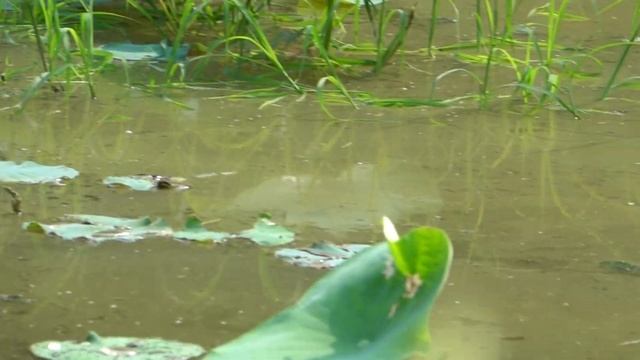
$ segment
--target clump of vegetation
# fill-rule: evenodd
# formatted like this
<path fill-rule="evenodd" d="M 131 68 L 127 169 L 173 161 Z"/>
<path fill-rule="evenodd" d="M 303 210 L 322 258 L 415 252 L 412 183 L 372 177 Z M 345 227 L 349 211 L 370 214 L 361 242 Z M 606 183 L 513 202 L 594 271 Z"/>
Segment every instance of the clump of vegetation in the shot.
<path fill-rule="evenodd" d="M 617 0 L 588 14 L 574 12 L 570 0 L 552 0 L 532 9 L 523 9 L 521 2 L 479 0 L 469 1 L 476 6 L 473 14 L 461 14 L 455 2 L 431 1 L 428 31 L 413 27 L 416 9 L 393 8 L 390 0 L 306 0 L 277 2 L 270 0 L 132 0 L 120 1 L 68 0 L 17 0 L 6 3 L 0 14 L 3 23 L 28 30 L 41 57 L 42 73 L 26 92 L 20 107 L 44 85 L 49 84 L 54 91 L 60 91 L 68 84 L 79 81 L 86 84 L 92 97 L 97 97 L 95 75 L 114 64 L 114 49 L 95 45 L 115 36 L 115 28 L 124 28 L 130 42 L 158 43 L 161 74 L 143 71 L 145 78 L 131 78 L 131 64 L 126 55 L 120 57 L 127 84 L 135 84 L 151 91 L 194 86 L 213 88 L 230 79 L 240 83 L 234 96 L 279 98 L 283 93 L 318 93 L 321 102 L 345 102 L 355 106 L 359 103 L 380 106 L 442 106 L 468 99 L 476 100 L 481 106 L 487 106 L 497 99 L 506 98 L 525 106 L 549 106 L 563 109 L 578 117 L 579 111 L 572 94 L 574 82 L 592 78 L 602 87 L 601 98 L 606 98 L 615 88 L 636 87 L 639 77 L 629 77 L 619 80 L 620 72 L 640 34 L 640 5 L 636 5 L 631 17 L 629 37 L 623 41 L 578 48 L 561 44 L 561 30 L 568 22 L 588 22 L 623 4 Z M 425 97 L 381 98 L 370 93 L 349 89 L 342 79 L 380 73 L 399 56 L 401 65 L 407 57 L 457 64 L 452 68 L 423 79 L 433 83 L 431 94 Z M 447 19 L 456 24 L 458 34 L 465 18 L 473 19 L 473 38 L 457 35 L 452 43 L 441 44 L 439 38 L 442 33 L 439 15 L 445 11 L 453 16 Z M 438 97 L 435 90 L 450 78 L 460 76 L 477 83 L 477 91 Z M 600 54 L 609 49 L 621 50 L 613 70 L 607 77 Z M 425 48 L 406 48 L 407 40 L 426 38 Z"/>

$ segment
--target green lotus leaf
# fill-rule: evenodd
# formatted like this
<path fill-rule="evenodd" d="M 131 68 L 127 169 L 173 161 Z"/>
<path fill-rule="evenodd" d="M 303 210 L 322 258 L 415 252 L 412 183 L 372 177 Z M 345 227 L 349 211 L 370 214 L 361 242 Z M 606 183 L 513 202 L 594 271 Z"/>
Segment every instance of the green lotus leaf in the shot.
<path fill-rule="evenodd" d="M 37 358 L 52 360 L 111 360 L 116 359 L 139 360 L 188 360 L 199 356 L 205 352 L 203 348 L 197 345 L 155 338 L 101 337 L 91 331 L 85 341 L 45 341 L 31 345 L 30 350 Z"/>
<path fill-rule="evenodd" d="M 182 183 L 185 179 L 174 177 L 170 177 L 154 175 L 135 175 L 131 176 L 110 176 L 103 179 L 103 184 L 112 187 L 124 186 L 137 191 L 148 191 L 160 189 L 169 189 L 184 190 L 189 189 L 188 185 Z"/>
<path fill-rule="evenodd" d="M 71 179 L 76 177 L 79 173 L 74 169 L 64 166 L 52 166 L 42 165 L 34 162 L 28 161 L 18 164 L 12 161 L 0 161 L 0 182 L 25 183 L 33 184 L 40 183 L 60 183 L 64 179 Z"/>
<path fill-rule="evenodd" d="M 337 245 L 329 243 L 318 243 L 306 248 L 296 249 L 288 248 L 280 249 L 275 252 L 276 256 L 291 264 L 302 267 L 308 267 L 320 269 L 333 268 L 347 260 L 357 253 L 369 247 L 369 245 L 361 244 L 345 244 Z"/>
<path fill-rule="evenodd" d="M 252 229 L 242 231 L 236 237 L 246 238 L 262 246 L 276 246 L 285 244 L 294 241 L 295 234 L 289 230 L 272 222 L 272 221 L 265 217 L 260 217 Z"/>
<path fill-rule="evenodd" d="M 330 272 L 309 289 L 298 302 L 239 338 L 214 349 L 206 356 L 207 360 L 233 360 L 257 358 L 275 360 L 354 360 L 387 359 L 401 360 L 424 356 L 429 346 L 428 318 L 430 311 L 447 278 L 453 251 L 448 237 L 442 230 L 424 227 L 413 230 L 393 243 L 375 245 L 363 251 Z M 417 272 L 405 274 L 397 262 L 402 262 L 405 269 L 411 269 Z M 401 249 L 402 259 L 396 258 L 397 249 Z M 406 249 L 419 249 L 412 254 Z"/>
<path fill-rule="evenodd" d="M 65 240 L 86 240 L 91 242 L 98 243 L 111 240 L 125 242 L 134 242 L 149 237 L 162 237 L 171 236 L 173 233 L 172 229 L 161 219 L 157 219 L 153 221 L 149 217 L 144 217 L 136 219 L 122 218 L 118 218 L 95 215 L 75 215 L 66 215 L 64 219 L 71 222 L 64 222 L 56 224 L 45 224 L 37 222 L 27 222 L 23 224 L 23 228 L 30 232 L 39 233 L 53 236 L 57 236 Z"/>
<path fill-rule="evenodd" d="M 198 218 L 193 216 L 188 218 L 183 230 L 175 232 L 173 235 L 177 240 L 184 240 L 204 242 L 211 241 L 217 243 L 223 242 L 234 235 L 228 233 L 211 231 L 206 229 Z"/>

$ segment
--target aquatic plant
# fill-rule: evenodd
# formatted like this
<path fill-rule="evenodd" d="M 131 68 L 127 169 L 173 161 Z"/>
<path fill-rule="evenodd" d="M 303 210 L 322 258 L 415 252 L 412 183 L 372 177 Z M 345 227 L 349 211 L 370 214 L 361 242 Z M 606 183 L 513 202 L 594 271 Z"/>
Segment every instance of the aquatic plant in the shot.
<path fill-rule="evenodd" d="M 317 93 L 319 102 L 324 106 L 342 96 L 353 105 L 360 103 L 379 106 L 429 106 L 455 103 L 463 99 L 474 99 L 483 107 L 504 98 L 535 109 L 544 106 L 559 107 L 578 117 L 580 110 L 573 100 L 572 88 L 575 78 L 597 79 L 602 72 L 583 69 L 592 64 L 602 67 L 601 52 L 618 46 L 623 48 L 601 94 L 604 99 L 612 89 L 623 87 L 633 88 L 637 80 L 632 75 L 616 84 L 618 75 L 640 33 L 640 11 L 637 4 L 632 16 L 632 28 L 627 40 L 570 53 L 561 43 L 563 24 L 570 21 L 592 21 L 587 15 L 571 12 L 571 0 L 552 0 L 525 13 L 521 2 L 476 0 L 472 21 L 475 31 L 475 40 L 460 40 L 460 23 L 464 19 L 454 1 L 447 2 L 455 17 L 458 39 L 452 43 L 438 44 L 436 35 L 444 3 L 431 0 L 425 48 L 404 49 L 406 40 L 413 36 L 422 36 L 415 29 L 410 32 L 415 15 L 414 9 L 392 8 L 393 2 L 382 0 L 300 0 L 295 9 L 276 7 L 267 0 L 222 0 L 218 1 L 180 0 L 127 0 L 128 8 L 94 8 L 94 1 L 23 1 L 19 12 L 14 7 L 1 10 L 5 22 L 30 24 L 37 49 L 41 56 L 43 72 L 25 93 L 18 109 L 46 83 L 51 83 L 55 91 L 62 90 L 61 82 L 81 81 L 87 84 L 92 97 L 96 96 L 94 74 L 117 58 L 121 58 L 128 84 L 141 81 L 147 83 L 141 85 L 152 93 L 166 93 L 162 90 L 197 83 L 199 87 L 215 87 L 222 77 L 229 76 L 228 68 L 242 69 L 235 73 L 260 72 L 261 77 L 238 78 L 247 85 L 228 96 L 241 97 L 270 96 L 274 99 L 291 89 L 300 94 Z M 477 92 L 456 94 L 447 98 L 437 98 L 435 92 L 423 98 L 378 99 L 375 94 L 346 88 L 343 78 L 381 72 L 398 56 L 420 56 L 424 54 L 437 63 L 453 59 L 471 66 L 451 69 L 424 79 L 442 85 L 452 76 L 470 75 L 478 84 Z M 122 24 L 144 24 L 157 30 L 157 43 L 140 46 L 163 46 L 162 55 L 157 57 L 163 76 L 159 78 L 131 79 L 129 59 L 121 49 L 96 46 L 101 40 L 95 28 L 107 25 L 110 20 Z M 317 85 L 328 81 L 337 87 L 330 102 L 327 89 Z M 609 11 L 622 3 L 618 1 L 604 6 L 599 12 Z M 270 91 L 264 92 L 258 78 L 268 79 Z M 511 72 L 511 81 L 504 82 L 504 68 Z M 500 93 L 506 88 L 513 88 L 512 94 Z M 183 58 L 188 46 L 191 57 Z M 538 38 L 538 30 L 545 35 Z M 519 24 L 524 19 L 533 21 Z M 223 69 L 216 73 L 212 68 Z"/>

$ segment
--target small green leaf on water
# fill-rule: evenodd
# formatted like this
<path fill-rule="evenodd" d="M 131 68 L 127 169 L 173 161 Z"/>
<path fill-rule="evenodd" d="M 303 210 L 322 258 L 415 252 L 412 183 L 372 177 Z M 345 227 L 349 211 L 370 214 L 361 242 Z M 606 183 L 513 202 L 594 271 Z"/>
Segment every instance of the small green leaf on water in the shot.
<path fill-rule="evenodd" d="M 84 341 L 45 341 L 31 345 L 30 350 L 38 358 L 50 360 L 111 360 L 116 359 L 139 360 L 183 360 L 194 359 L 206 351 L 198 345 L 165 340 L 157 338 L 101 337 L 91 331 Z"/>
<path fill-rule="evenodd" d="M 47 224 L 36 222 L 27 222 L 23 224 L 23 228 L 30 232 L 44 234 L 51 236 L 56 236 L 66 240 L 85 240 L 96 243 L 100 243 L 104 241 L 112 240 L 124 242 L 132 242 L 149 237 L 165 237 L 173 235 L 172 229 L 161 219 L 152 220 L 148 217 L 144 217 L 136 219 L 122 218 L 118 218 L 95 215 L 74 215 L 66 215 L 63 222 L 55 224 Z"/>
<path fill-rule="evenodd" d="M 438 229 L 424 227 L 416 229 L 401 237 L 398 243 L 410 268 L 417 272 L 408 278 L 398 271 L 387 271 L 391 257 L 390 247 L 386 244 L 374 245 L 330 272 L 311 287 L 298 302 L 240 337 L 214 349 L 206 356 L 206 360 L 234 360 L 247 358 L 247 354 L 260 354 L 260 359 L 331 360 L 407 359 L 422 358 L 426 353 L 429 345 L 428 318 L 433 304 L 446 281 L 451 263 L 452 249 L 448 238 L 444 232 Z M 416 249 L 412 254 L 408 249 Z M 406 290 L 409 285 L 411 294 Z"/>
<path fill-rule="evenodd" d="M 132 176 L 111 176 L 104 178 L 102 183 L 110 187 L 119 187 L 123 186 L 138 191 L 150 191 L 160 189 L 168 189 L 185 190 L 191 188 L 182 182 L 185 180 L 182 178 L 153 175 L 134 175 Z"/>
<path fill-rule="evenodd" d="M 64 166 L 48 166 L 29 161 L 18 164 L 12 161 L 0 161 L 0 182 L 17 183 L 27 183 L 31 184 L 42 183 L 55 183 L 60 184 L 63 179 L 71 179 L 76 177 L 79 173 L 74 169 Z"/>
<path fill-rule="evenodd" d="M 255 223 L 252 229 L 242 231 L 236 237 L 246 238 L 262 246 L 273 246 L 282 245 L 293 241 L 295 234 L 289 230 L 272 222 L 272 221 L 266 218 L 262 217 Z"/>
<path fill-rule="evenodd" d="M 183 230 L 175 232 L 173 236 L 179 240 L 199 241 L 201 242 L 210 241 L 218 243 L 223 242 L 234 235 L 228 233 L 211 231 L 205 228 L 197 217 L 188 217 Z"/>
<path fill-rule="evenodd" d="M 297 249 L 288 248 L 277 250 L 275 253 L 276 257 L 280 258 L 289 263 L 301 267 L 309 267 L 319 269 L 333 268 L 339 265 L 359 252 L 369 247 L 369 245 L 361 244 L 345 244 L 337 245 L 329 243 L 317 243 L 310 247 Z"/>

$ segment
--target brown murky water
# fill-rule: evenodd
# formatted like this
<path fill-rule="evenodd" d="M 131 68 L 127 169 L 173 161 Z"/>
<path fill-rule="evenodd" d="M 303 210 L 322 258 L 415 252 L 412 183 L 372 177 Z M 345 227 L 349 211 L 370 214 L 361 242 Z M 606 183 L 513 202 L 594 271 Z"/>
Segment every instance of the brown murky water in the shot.
<path fill-rule="evenodd" d="M 0 156 L 11 160 L 70 165 L 82 174 L 65 187 L 15 185 L 24 198 L 24 215 L 11 215 L 8 197 L 0 197 L 0 294 L 23 294 L 30 303 L 0 302 L 0 354 L 2 359 L 28 359 L 28 344 L 47 339 L 82 338 L 89 329 L 108 335 L 164 337 L 192 342 L 211 347 L 233 338 L 296 300 L 322 272 L 292 267 L 273 258 L 272 251 L 239 241 L 217 246 L 203 246 L 153 238 L 133 244 L 109 243 L 95 246 L 29 234 L 19 228 L 25 220 L 49 221 L 68 212 L 137 217 L 142 215 L 161 216 L 178 227 L 191 212 L 230 232 L 251 226 L 258 212 L 269 211 L 275 220 L 296 231 L 300 244 L 322 241 L 366 243 L 380 241 L 379 216 L 390 215 L 402 231 L 425 223 L 448 230 L 456 252 L 450 280 L 435 308 L 431 324 L 433 335 L 432 359 L 640 359 L 640 277 L 607 272 L 598 266 L 602 260 L 624 260 L 640 264 L 640 127 L 638 106 L 623 102 L 596 103 L 592 107 L 621 113 L 589 113 L 580 121 L 563 112 L 540 111 L 530 116 L 503 109 L 488 111 L 461 108 L 433 109 L 332 108 L 340 122 L 331 121 L 313 101 L 297 102 L 294 97 L 260 109 L 261 101 L 212 100 L 191 91 L 178 96 L 195 110 L 187 110 L 103 79 L 98 101 L 87 100 L 84 87 L 65 98 L 43 92 L 23 113 L 0 112 Z M 149 173 L 186 177 L 194 188 L 185 192 L 136 193 L 105 188 L 99 183 L 104 176 Z M 384 88 L 391 94 L 407 84 L 428 87 L 415 81 L 416 73 L 391 69 L 376 80 L 361 80 L 362 85 Z M 15 62 L 33 55 L 25 46 L 0 44 Z M 15 99 L 8 84 L 0 108 Z M 622 27 L 609 29 L 608 37 L 625 37 Z M 447 66 L 424 64 L 426 70 Z"/>

